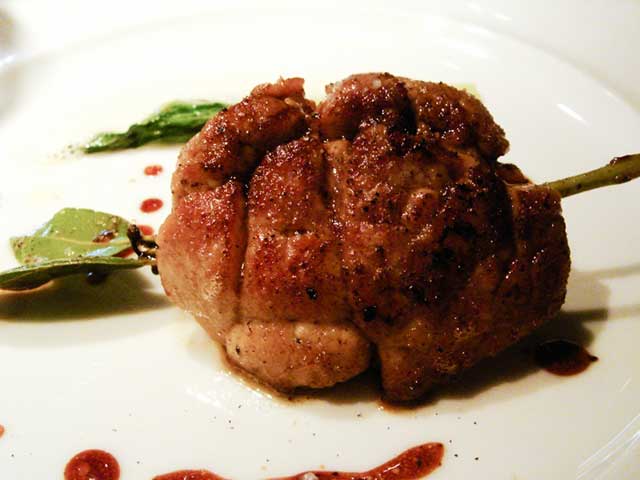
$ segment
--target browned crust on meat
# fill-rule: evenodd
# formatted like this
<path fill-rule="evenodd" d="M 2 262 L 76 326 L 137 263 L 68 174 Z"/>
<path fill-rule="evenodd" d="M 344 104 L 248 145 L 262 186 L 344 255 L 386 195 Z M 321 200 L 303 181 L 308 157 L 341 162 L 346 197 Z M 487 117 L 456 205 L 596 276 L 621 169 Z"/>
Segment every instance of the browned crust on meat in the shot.
<path fill-rule="evenodd" d="M 325 191 L 325 170 L 321 144 L 317 139 L 303 138 L 279 147 L 266 156 L 250 181 L 248 204 L 249 208 L 248 227 L 250 233 L 244 267 L 243 298 L 241 308 L 242 318 L 262 321 L 279 320 L 313 320 L 317 322 L 335 322 L 349 320 L 350 313 L 342 286 L 340 257 L 331 226 L 331 213 L 328 207 Z"/>
<path fill-rule="evenodd" d="M 181 199 L 174 207 L 172 212 L 160 228 L 157 241 L 161 248 L 158 254 L 158 265 L 166 272 L 174 272 L 174 275 L 162 275 L 162 280 L 166 293 L 177 305 L 193 314 L 209 334 L 219 341 L 223 341 L 230 327 L 236 322 L 238 309 L 241 266 L 244 258 L 246 237 L 245 214 L 246 207 L 241 184 L 236 181 L 230 181 L 214 190 L 193 192 Z"/>
<path fill-rule="evenodd" d="M 281 80 L 275 84 L 262 85 L 255 88 L 252 95 L 223 111 L 207 123 L 200 132 L 191 139 L 182 150 L 172 181 L 172 189 L 175 202 L 190 192 L 214 189 L 232 177 L 245 180 L 268 151 L 300 136 L 308 129 L 307 114 L 315 105 L 304 98 L 301 79 Z"/>
<path fill-rule="evenodd" d="M 321 327 L 312 321 L 280 322 L 270 319 L 266 321 L 246 321 L 233 327 L 226 339 L 226 351 L 229 359 L 256 377 L 259 381 L 264 382 L 282 391 L 291 391 L 298 387 L 322 388 L 348 380 L 362 372 L 369 366 L 370 356 L 370 345 L 353 324 L 346 322 L 332 322 Z"/>

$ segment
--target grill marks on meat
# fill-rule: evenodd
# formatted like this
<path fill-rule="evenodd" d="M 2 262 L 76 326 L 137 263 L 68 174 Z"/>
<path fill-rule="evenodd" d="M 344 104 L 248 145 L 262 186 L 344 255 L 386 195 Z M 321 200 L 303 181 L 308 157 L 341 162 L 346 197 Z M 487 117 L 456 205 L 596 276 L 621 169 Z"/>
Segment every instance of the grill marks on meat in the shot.
<path fill-rule="evenodd" d="M 328 87 L 328 98 L 317 107 L 304 97 L 300 78 L 257 87 L 248 98 L 212 119 L 183 149 L 173 178 L 174 210 L 160 231 L 158 260 L 164 287 L 177 304 L 192 312 L 208 332 L 224 344 L 231 360 L 267 383 L 281 389 L 328 386 L 355 376 L 369 366 L 372 344 L 380 360 L 383 387 L 389 400 L 410 400 L 420 397 L 432 386 L 509 346 L 555 314 L 563 303 L 570 259 L 558 194 L 531 183 L 514 167 L 495 162 L 509 147 L 504 135 L 479 100 L 448 85 L 414 81 L 385 74 L 362 74 Z"/>

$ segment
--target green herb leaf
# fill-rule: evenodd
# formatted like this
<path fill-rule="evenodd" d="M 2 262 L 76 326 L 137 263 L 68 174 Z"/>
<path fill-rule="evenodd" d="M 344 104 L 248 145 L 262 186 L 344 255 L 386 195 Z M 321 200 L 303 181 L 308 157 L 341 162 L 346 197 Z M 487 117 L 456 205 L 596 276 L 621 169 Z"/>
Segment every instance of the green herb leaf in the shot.
<path fill-rule="evenodd" d="M 209 119 L 224 109 L 227 105 L 219 102 L 205 103 L 171 102 L 157 113 L 138 123 L 134 124 L 125 132 L 120 133 L 110 132 L 99 134 L 83 147 L 84 153 L 91 153 L 137 147 L 153 141 L 161 141 L 167 143 L 183 143 L 200 130 Z"/>
<path fill-rule="evenodd" d="M 86 274 L 90 272 L 104 274 L 119 270 L 139 268 L 152 263 L 148 260 L 130 259 L 115 257 L 79 257 L 81 258 L 49 260 L 35 265 L 22 266 L 8 271 L 0 272 L 0 289 L 13 290 L 26 290 L 38 287 L 56 278 L 76 274 Z"/>
<path fill-rule="evenodd" d="M 31 235 L 10 239 L 15 256 L 23 266 L 0 273 L 0 289 L 21 290 L 36 288 L 56 278 L 68 275 L 94 273 L 100 275 L 123 269 L 132 269 L 154 264 L 153 258 L 137 259 L 114 257 L 132 246 L 127 234 L 129 222 L 119 216 L 87 209 L 66 208 L 55 214 L 53 218 Z"/>
<path fill-rule="evenodd" d="M 22 265 L 31 265 L 54 259 L 70 259 L 80 257 L 88 257 L 113 256 L 125 250 L 131 246 L 127 236 L 127 230 L 129 222 L 118 216 L 86 209 L 67 208 L 61 210 L 51 219 L 31 235 L 11 238 L 11 244 L 15 257 Z"/>

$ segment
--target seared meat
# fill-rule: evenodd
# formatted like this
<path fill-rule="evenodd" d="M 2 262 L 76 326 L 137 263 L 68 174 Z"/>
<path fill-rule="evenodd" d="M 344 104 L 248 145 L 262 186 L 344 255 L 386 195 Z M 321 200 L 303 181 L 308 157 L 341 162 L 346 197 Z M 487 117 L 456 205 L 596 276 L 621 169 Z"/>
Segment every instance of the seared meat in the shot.
<path fill-rule="evenodd" d="M 173 180 L 174 206 L 159 234 L 158 263 L 164 287 L 172 299 L 195 316 L 212 337 L 223 343 L 231 360 L 261 380 L 285 391 L 302 386 L 321 388 L 346 380 L 368 368 L 372 353 L 379 361 L 384 391 L 388 399 L 400 401 L 421 397 L 430 387 L 514 343 L 557 313 L 564 299 L 569 268 L 569 253 L 558 193 L 529 182 L 516 167 L 496 162 L 509 146 L 502 131 L 478 99 L 445 84 L 415 81 L 384 74 L 361 74 L 328 87 L 328 98 L 317 107 L 304 97 L 301 78 L 256 87 L 250 96 L 216 116 L 183 148 Z"/>

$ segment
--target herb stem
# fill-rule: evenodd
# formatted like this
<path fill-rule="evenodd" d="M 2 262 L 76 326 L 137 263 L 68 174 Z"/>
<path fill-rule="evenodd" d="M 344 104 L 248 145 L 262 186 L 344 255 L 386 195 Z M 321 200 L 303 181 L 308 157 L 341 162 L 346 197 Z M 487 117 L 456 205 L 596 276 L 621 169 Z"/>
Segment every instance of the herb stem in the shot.
<path fill-rule="evenodd" d="M 139 258 L 151 262 L 153 270 L 157 270 L 156 259 L 156 252 L 158 247 L 154 236 L 147 236 L 143 235 L 137 225 L 132 224 L 128 227 L 127 234 L 132 248 L 138 257 Z"/>
<path fill-rule="evenodd" d="M 624 183 L 634 179 L 640 176 L 640 154 L 632 154 L 618 157 L 610 161 L 607 165 L 581 174 L 550 182 L 545 183 L 542 185 L 558 191 L 563 198 L 579 193 L 606 186 Z"/>

